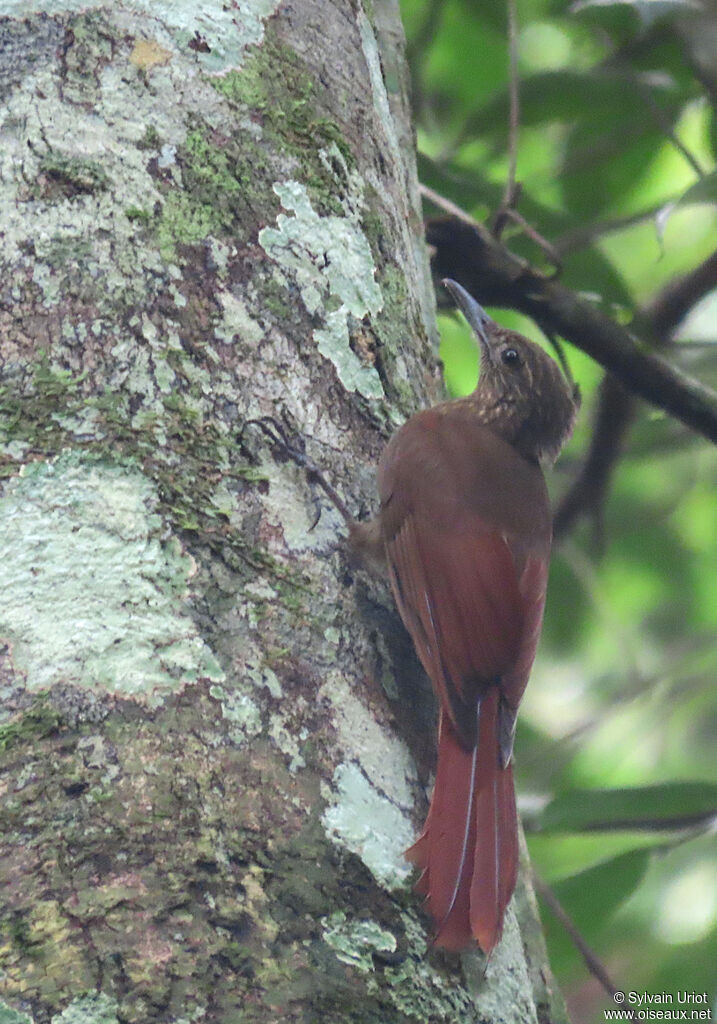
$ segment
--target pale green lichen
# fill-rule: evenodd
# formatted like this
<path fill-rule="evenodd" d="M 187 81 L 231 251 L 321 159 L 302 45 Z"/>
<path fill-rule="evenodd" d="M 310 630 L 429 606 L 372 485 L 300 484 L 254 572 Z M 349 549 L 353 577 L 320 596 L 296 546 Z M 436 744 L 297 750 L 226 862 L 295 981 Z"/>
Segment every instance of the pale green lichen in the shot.
<path fill-rule="evenodd" d="M 412 914 L 403 913 L 402 918 L 409 955 L 395 968 L 388 967 L 381 981 L 374 976 L 369 977 L 367 984 L 369 992 L 376 991 L 380 983 L 381 990 L 387 992 L 394 1007 L 408 1018 L 422 1022 L 427 1020 L 452 1022 L 479 1020 L 474 1000 L 464 985 L 457 985 L 454 977 L 435 970 L 426 957 L 427 943 L 424 929 Z"/>
<path fill-rule="evenodd" d="M 304 729 L 297 735 L 294 729 L 287 727 L 285 720 L 280 714 L 275 714 L 270 717 L 268 734 L 276 746 L 288 759 L 288 769 L 294 775 L 299 768 L 306 768 L 306 762 L 301 752 L 301 745 L 306 740 L 308 733 Z"/>
<path fill-rule="evenodd" d="M 244 301 L 228 291 L 221 291 L 216 294 L 216 298 L 222 309 L 222 315 L 214 330 L 215 337 L 227 344 L 235 342 L 238 338 L 253 348 L 258 348 L 264 337 L 265 333 L 263 328 L 249 313 Z"/>
<path fill-rule="evenodd" d="M 351 349 L 345 306 L 338 310 L 326 313 L 325 318 L 326 327 L 314 329 L 313 336 L 319 352 L 334 363 L 339 378 L 346 389 L 360 393 L 369 398 L 383 398 L 383 388 L 377 371 L 371 366 L 365 366 Z"/>
<path fill-rule="evenodd" d="M 210 695 L 220 702 L 222 711 L 222 717 L 231 725 L 231 738 L 238 745 L 258 735 L 262 728 L 261 712 L 256 703 L 245 693 L 235 691 L 223 686 L 213 685 L 210 689 Z"/>
<path fill-rule="evenodd" d="M 505 916 L 503 938 L 491 955 L 488 964 L 478 955 L 465 958 L 464 969 L 469 987 L 475 992 L 475 1006 L 484 1018 L 502 1024 L 537 1024 L 538 1020 L 533 989 L 527 966 L 522 936 L 511 903 Z"/>
<path fill-rule="evenodd" d="M 51 413 L 51 418 L 65 431 L 80 440 L 90 438 L 101 441 L 106 435 L 102 427 L 102 416 L 96 408 L 87 406 L 76 410 L 70 414 Z"/>
<path fill-rule="evenodd" d="M 117 1024 L 118 1003 L 114 999 L 102 992 L 95 992 L 77 997 L 60 1013 L 53 1016 L 50 1024 Z"/>
<path fill-rule="evenodd" d="M 11 639 L 16 668 L 25 674 L 28 690 L 41 690 L 61 681 L 89 688 L 156 699 L 202 676 L 220 680 L 224 675 L 187 612 L 185 597 L 193 565 L 176 540 L 166 537 L 154 484 L 134 469 L 84 461 L 80 455 L 66 455 L 51 463 L 31 463 L 6 485 L 0 506 L 3 528 L 0 540 L 0 579 L 5 598 L 0 616 L 0 631 Z"/>
<path fill-rule="evenodd" d="M 369 72 L 373 102 L 385 135 L 390 147 L 391 153 L 397 167 L 402 165 L 401 156 L 393 118 L 390 108 L 382 71 L 381 57 L 375 35 L 368 19 L 364 11 L 360 9 L 357 16 L 359 30 L 363 52 Z"/>
<path fill-rule="evenodd" d="M 340 764 L 334 772 L 333 781 L 334 791 L 326 794 L 329 803 L 322 817 L 322 823 L 330 838 L 359 856 L 378 881 L 390 889 L 401 888 L 412 870 L 402 855 L 414 839 L 410 823 L 399 808 L 375 789 L 355 764 Z"/>
<path fill-rule="evenodd" d="M 393 804 L 407 813 L 414 808 L 417 777 L 415 763 L 405 743 L 391 730 L 384 727 L 352 688 L 346 676 L 336 670 L 329 670 L 318 694 L 319 698 L 330 703 L 339 746 L 344 753 L 344 758 L 360 765 L 362 771 L 373 787 Z"/>
<path fill-rule="evenodd" d="M 376 368 L 362 361 L 351 348 L 348 317 L 352 316 L 358 320 L 378 313 L 383 308 L 383 297 L 375 276 L 375 267 L 370 247 L 361 227 L 360 218 L 363 205 L 363 184 L 357 172 L 349 170 L 338 147 L 333 145 L 321 153 L 324 163 L 338 166 L 347 192 L 342 203 L 344 216 L 321 216 L 313 207 L 306 185 L 294 180 L 275 183 L 273 187 L 284 208 L 294 215 L 279 214 L 276 227 L 265 227 L 259 234 L 259 242 L 270 257 L 295 278 L 307 310 L 314 315 L 324 306 L 324 326 L 317 328 L 313 335 L 320 353 L 332 361 L 344 386 L 369 398 L 382 398 L 384 391 Z"/>
<path fill-rule="evenodd" d="M 167 28 L 169 39 L 164 38 L 162 42 L 172 41 L 177 51 L 186 51 L 189 43 L 199 37 L 207 46 L 197 50 L 196 58 L 203 67 L 211 73 L 223 73 L 240 65 L 246 48 L 260 43 L 263 38 L 265 21 L 277 10 L 280 0 L 245 0 L 241 5 L 225 3 L 221 0 L 205 0 L 200 6 L 188 0 L 127 0 L 123 5 L 127 13 L 148 15 L 157 22 L 155 29 L 161 24 Z M 8 0 L 0 0 L 0 16 L 26 18 L 36 14 L 51 17 L 74 11 L 83 11 L 107 7 L 106 0 Z"/>
<path fill-rule="evenodd" d="M 0 1000 L 0 1024 L 33 1024 L 32 1018 L 26 1014 L 15 1010 Z"/>
<path fill-rule="evenodd" d="M 54 67 L 37 68 L 7 99 L 0 114 L 4 143 L 0 155 L 0 203 L 4 228 L 4 257 L 8 262 L 29 267 L 47 305 L 52 307 L 67 293 L 69 281 L 76 290 L 79 279 L 88 300 L 95 300 L 101 310 L 111 307 L 116 316 L 117 302 L 137 304 L 144 297 L 145 277 L 136 273 L 138 267 L 159 275 L 163 269 L 158 253 L 149 251 L 135 223 L 119 212 L 120 192 L 113 187 L 76 193 L 72 189 L 29 203 L 22 182 L 38 183 L 48 161 L 74 163 L 100 162 L 108 182 L 122 181 L 121 208 L 157 204 L 162 198 L 147 168 L 147 154 L 136 147 L 142 124 L 158 115 L 149 102 L 132 89 L 118 67 L 108 66 L 99 75 L 99 96 L 92 112 L 83 104 L 61 103 L 61 83 Z M 163 119 L 163 131 L 180 142 L 187 133 L 177 112 Z M 168 94 L 175 90 L 171 70 L 165 69 L 152 82 L 172 110 Z M 33 259 L 28 258 L 24 241 L 28 236 L 34 239 Z"/>
<path fill-rule="evenodd" d="M 237 138 L 236 113 L 206 78 L 187 73 L 187 62 L 195 58 L 186 47 L 169 64 L 152 69 L 151 88 L 138 87 L 141 72 L 125 58 L 107 62 L 101 48 L 108 34 L 159 37 L 165 31 L 155 14 L 103 6 L 102 12 L 81 14 L 71 23 L 76 44 L 97 49 L 97 72 L 68 82 L 57 65 L 41 61 L 8 96 L 0 111 L 0 207 L 3 225 L 3 257 L 8 263 L 31 274 L 46 306 L 55 307 L 69 295 L 81 295 L 85 304 L 108 316 L 102 334 L 116 337 L 123 310 L 147 307 L 173 274 L 178 243 L 201 243 L 212 233 L 235 229 L 237 204 L 253 202 L 252 169 L 257 155 L 245 145 L 212 144 L 213 132 L 223 139 Z M 261 5 L 248 5 L 239 10 L 224 4 L 226 18 L 251 21 Z M 76 313 L 60 326 L 64 337 L 76 329 Z M 174 289 L 178 306 L 187 301 Z M 32 255 L 28 252 L 27 238 L 33 238 Z"/>
<path fill-rule="evenodd" d="M 338 646 L 341 638 L 341 633 L 336 627 L 330 626 L 325 629 L 323 635 L 327 642 L 333 646 Z"/>
<path fill-rule="evenodd" d="M 438 1021 L 477 1020 L 478 1003 L 463 986 L 457 985 L 454 979 L 435 969 L 426 957 L 427 943 L 423 928 L 412 914 L 401 914 L 404 931 L 405 952 L 397 966 L 385 965 L 385 957 L 397 951 L 398 943 L 393 933 L 371 920 L 348 919 L 345 913 L 337 912 L 322 920 L 323 937 L 338 959 L 365 975 L 367 993 L 384 997 L 409 1020 L 424 1021 Z M 515 1019 L 507 1006 L 504 1012 L 484 1019 L 498 1021 Z M 376 971 L 376 954 L 382 965 L 381 973 Z M 524 1020 L 532 1020 L 529 1014 Z"/>
<path fill-rule="evenodd" d="M 308 551 L 324 551 L 335 542 L 343 520 L 333 507 L 323 507 L 318 523 L 316 523 L 316 510 L 310 499 L 310 492 L 306 486 L 304 472 L 294 467 L 287 473 L 283 467 L 273 462 L 262 467 L 264 477 L 269 483 L 268 493 L 262 496 L 266 509 L 280 524 L 285 545 L 291 550 L 298 553 Z M 299 486 L 304 488 L 306 501 L 296 501 L 297 480 L 301 480 Z"/>
<path fill-rule="evenodd" d="M 268 666 L 248 663 L 247 670 L 247 674 L 256 686 L 267 688 L 271 696 L 277 699 L 281 698 L 283 695 L 281 684 L 273 670 Z"/>
<path fill-rule="evenodd" d="M 328 917 L 322 919 L 324 941 L 333 949 L 338 959 L 364 973 L 374 972 L 374 953 L 394 953 L 397 947 L 397 942 L 393 933 L 382 928 L 373 920 L 349 920 L 343 911 L 338 911 Z"/>
<path fill-rule="evenodd" d="M 261 628 L 261 622 L 266 612 L 267 606 L 274 604 L 278 596 L 276 590 L 263 580 L 250 580 L 245 586 L 244 590 L 249 599 L 242 607 L 242 614 L 245 615 L 250 626 L 254 630 Z"/>

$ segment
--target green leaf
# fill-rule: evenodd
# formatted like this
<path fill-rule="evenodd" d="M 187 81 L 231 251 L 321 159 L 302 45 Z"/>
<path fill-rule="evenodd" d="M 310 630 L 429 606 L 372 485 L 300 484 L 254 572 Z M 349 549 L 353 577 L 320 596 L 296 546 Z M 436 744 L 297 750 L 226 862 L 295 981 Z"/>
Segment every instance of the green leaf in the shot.
<path fill-rule="evenodd" d="M 602 863 L 556 883 L 552 887 L 554 892 L 583 935 L 591 936 L 598 932 L 604 923 L 635 890 L 642 880 L 650 859 L 650 852 L 646 850 L 634 850 L 610 859 Z"/>
<path fill-rule="evenodd" d="M 690 0 L 579 0 L 574 6 L 575 11 L 594 7 L 617 6 L 626 6 L 634 10 L 639 16 L 643 25 L 649 26 L 660 19 L 693 11 L 694 7 Z"/>
<path fill-rule="evenodd" d="M 641 212 L 644 208 L 639 186 L 665 143 L 664 133 L 648 123 L 644 114 L 642 119 L 617 119 L 603 131 L 596 132 L 593 125 L 579 124 L 572 129 L 566 143 L 564 162 L 562 172 L 563 198 L 572 215 L 579 220 L 591 219 L 615 215 Z M 674 122 L 675 117 L 666 118 L 671 128 Z"/>
<path fill-rule="evenodd" d="M 586 109 L 590 109 L 591 126 L 614 123 L 616 116 L 625 119 L 635 101 L 635 96 L 626 96 L 626 83 L 624 77 L 598 69 L 586 70 L 561 69 L 536 73 L 522 79 L 520 84 L 521 96 L 521 125 L 525 127 L 557 122 L 571 123 L 584 120 Z M 509 115 L 508 89 L 504 89 L 477 111 L 469 123 L 467 134 L 474 134 L 480 137 L 486 133 L 498 132 L 504 138 Z"/>
<path fill-rule="evenodd" d="M 633 788 L 574 790 L 560 795 L 550 802 L 541 815 L 538 824 L 538 831 L 587 831 L 621 829 L 673 830 L 685 828 L 717 818 L 717 784 L 705 782 L 675 782 Z"/>
<path fill-rule="evenodd" d="M 717 171 L 713 171 L 696 182 L 690 187 L 674 202 L 666 204 L 657 214 L 656 221 L 658 235 L 662 237 L 668 221 L 674 211 L 679 208 L 691 205 L 710 204 L 717 204 Z"/>

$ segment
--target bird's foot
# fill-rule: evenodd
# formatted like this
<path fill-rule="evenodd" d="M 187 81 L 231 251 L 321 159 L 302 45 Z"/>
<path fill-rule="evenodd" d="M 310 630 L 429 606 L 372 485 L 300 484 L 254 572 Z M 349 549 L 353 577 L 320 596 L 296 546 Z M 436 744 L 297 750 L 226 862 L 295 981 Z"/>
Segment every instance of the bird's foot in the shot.
<path fill-rule="evenodd" d="M 309 532 L 315 529 L 320 519 L 322 509 L 319 497 L 316 491 L 317 486 L 323 491 L 339 512 L 349 527 L 356 523 L 348 508 L 318 466 L 307 456 L 305 441 L 302 435 L 284 422 L 273 416 L 267 416 L 245 420 L 239 435 L 239 442 L 242 446 L 246 428 L 252 426 L 258 427 L 271 443 L 272 452 L 290 459 L 298 466 L 305 471 L 310 488 L 316 517 L 309 528 Z"/>

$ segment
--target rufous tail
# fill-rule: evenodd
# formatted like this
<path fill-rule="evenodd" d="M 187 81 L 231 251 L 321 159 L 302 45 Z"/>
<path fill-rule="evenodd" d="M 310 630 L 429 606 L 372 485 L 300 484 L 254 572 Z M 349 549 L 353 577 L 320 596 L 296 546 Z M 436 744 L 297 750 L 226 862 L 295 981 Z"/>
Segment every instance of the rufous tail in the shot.
<path fill-rule="evenodd" d="M 498 740 L 499 690 L 492 686 L 481 701 L 477 748 L 466 750 L 447 714 L 442 712 L 439 731 L 438 760 L 435 786 L 423 833 L 405 855 L 422 871 L 415 889 L 425 896 L 427 906 L 436 924 L 435 945 L 454 951 L 464 949 L 474 938 L 486 954 L 500 941 L 506 908 L 515 887 L 518 861 L 517 818 L 512 767 L 500 768 Z"/>

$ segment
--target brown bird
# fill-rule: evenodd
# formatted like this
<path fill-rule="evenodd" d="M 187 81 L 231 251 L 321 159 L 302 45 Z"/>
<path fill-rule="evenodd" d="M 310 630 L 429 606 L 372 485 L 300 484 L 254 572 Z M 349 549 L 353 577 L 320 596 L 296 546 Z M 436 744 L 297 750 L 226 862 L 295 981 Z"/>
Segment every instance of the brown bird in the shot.
<path fill-rule="evenodd" d="M 577 397 L 554 361 L 535 343 L 496 324 L 461 286 L 447 279 L 445 283 L 477 336 L 481 352 L 480 381 L 472 394 L 413 415 L 389 442 L 377 470 L 381 512 L 371 523 L 349 522 L 353 545 L 385 558 L 397 606 L 441 705 L 435 788 L 422 835 L 406 855 L 421 871 L 418 887 L 436 924 L 435 945 L 460 951 L 474 938 L 487 954 L 501 938 L 505 910 L 515 887 L 518 862 L 517 818 L 511 761 L 517 710 L 531 670 L 542 625 L 551 541 L 551 511 L 541 463 L 552 463 L 572 431 L 578 407 Z"/>
<path fill-rule="evenodd" d="M 439 700 L 440 712 L 436 781 L 423 833 L 406 855 L 422 871 L 417 885 L 436 924 L 435 944 L 457 952 L 475 939 L 487 954 L 501 938 L 505 911 L 515 887 L 518 863 L 517 815 L 511 762 L 517 710 L 528 680 L 541 631 L 551 543 L 551 511 L 541 463 L 552 463 L 572 431 L 578 408 L 577 396 L 552 359 L 535 343 L 496 324 L 461 286 L 448 279 L 445 283 L 477 336 L 481 353 L 480 379 L 474 393 L 413 415 L 389 442 L 377 469 L 381 511 L 373 521 L 358 524 L 335 490 L 299 448 L 290 446 L 281 425 L 269 417 L 255 422 L 321 485 L 348 524 L 352 543 L 360 551 L 387 564 L 397 606 Z"/>

